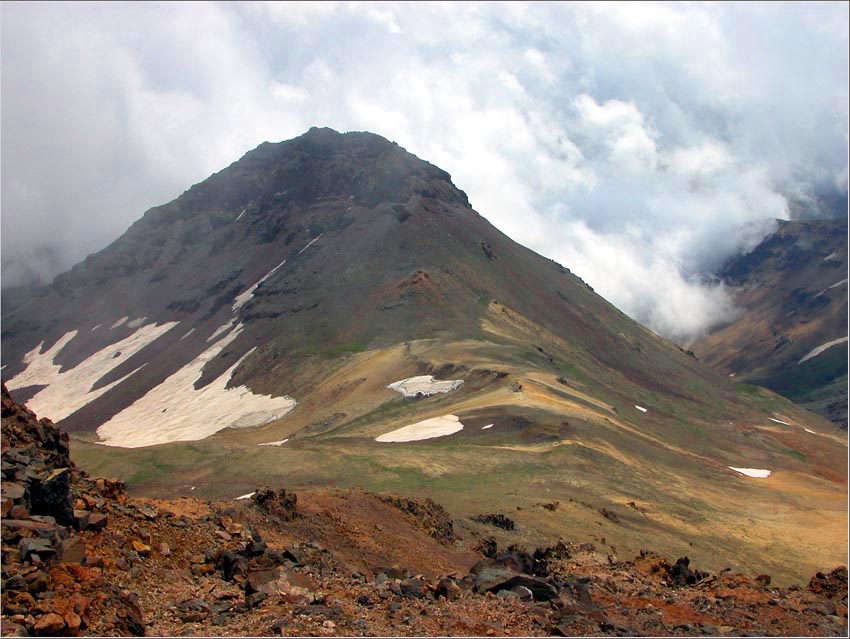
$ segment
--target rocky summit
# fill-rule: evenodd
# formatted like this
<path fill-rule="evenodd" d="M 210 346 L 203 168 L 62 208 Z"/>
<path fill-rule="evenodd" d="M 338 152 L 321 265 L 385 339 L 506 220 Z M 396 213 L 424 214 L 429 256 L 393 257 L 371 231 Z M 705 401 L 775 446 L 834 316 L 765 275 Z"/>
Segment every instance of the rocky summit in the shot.
<path fill-rule="evenodd" d="M 121 482 L 90 478 L 68 459 L 68 435 L 12 400 L 4 386 L 2 401 L 2 635 L 7 636 L 342 636 L 505 635 L 841 636 L 847 633 L 847 568 L 814 575 L 806 587 L 775 587 L 767 574 L 750 577 L 726 569 L 714 574 L 697 569 L 686 556 L 673 562 L 646 550 L 630 561 L 619 561 L 591 543 L 560 542 L 547 548 L 502 547 L 490 536 L 460 534 L 448 513 L 435 502 L 357 490 L 313 491 L 298 496 L 285 489 L 260 488 L 238 501 L 132 499 Z M 496 517 L 489 524 L 503 526 Z"/>
<path fill-rule="evenodd" d="M 297 493 L 297 510 L 310 508 L 312 491 L 336 489 L 402 495 L 417 502 L 416 512 L 430 513 L 427 500 L 441 505 L 459 535 L 493 537 L 498 547 L 551 548 L 564 539 L 592 543 L 615 563 L 651 546 L 711 573 L 771 574 L 775 585 L 802 583 L 818 570 L 847 562 L 846 432 L 776 394 L 716 371 L 621 313 L 568 269 L 512 241 L 480 215 L 449 174 L 378 135 L 317 128 L 289 141 L 263 144 L 173 200 L 146 212 L 117 240 L 42 288 L 3 299 L 2 378 L 18 400 L 70 433 L 74 462 L 88 474 L 120 478 L 135 499 L 206 499 L 250 509 L 245 497 L 264 485 Z M 393 505 L 362 497 L 360 507 L 391 517 Z M 47 484 L 59 488 L 72 479 L 61 472 Z"/>

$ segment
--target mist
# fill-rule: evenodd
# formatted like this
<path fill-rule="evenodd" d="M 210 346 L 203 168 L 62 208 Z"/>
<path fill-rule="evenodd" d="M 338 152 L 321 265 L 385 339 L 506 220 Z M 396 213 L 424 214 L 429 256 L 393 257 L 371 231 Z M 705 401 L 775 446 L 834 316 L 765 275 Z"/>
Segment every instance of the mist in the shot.
<path fill-rule="evenodd" d="M 846 215 L 848 179 L 848 7 L 845 3 L 639 4 L 424 4 L 300 2 L 296 3 L 87 4 L 3 3 L 2 11 L 2 286 L 44 281 L 113 241 L 148 208 L 168 201 L 264 141 L 288 140 L 315 125 L 376 132 L 451 173 L 456 185 L 466 191 L 474 208 L 515 240 L 566 265 L 627 314 L 665 336 L 683 343 L 736 313 L 725 289 L 706 276 L 736 252 L 752 248 L 782 219 Z"/>

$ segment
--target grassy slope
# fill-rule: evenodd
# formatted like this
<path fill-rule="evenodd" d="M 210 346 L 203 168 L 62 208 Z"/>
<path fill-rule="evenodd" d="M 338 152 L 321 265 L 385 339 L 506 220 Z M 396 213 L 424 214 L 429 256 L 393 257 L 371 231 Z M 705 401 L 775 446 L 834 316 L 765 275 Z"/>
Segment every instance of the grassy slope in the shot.
<path fill-rule="evenodd" d="M 518 530 L 502 537 L 530 545 L 559 538 L 594 541 L 614 554 L 629 555 L 649 546 L 673 555 L 688 555 L 716 571 L 728 566 L 752 572 L 769 572 L 779 581 L 804 580 L 812 572 L 841 562 L 846 552 L 846 474 L 840 471 L 847 447 L 828 425 L 771 392 L 709 374 L 704 389 L 690 389 L 698 401 L 653 392 L 610 370 L 604 376 L 586 352 L 566 353 L 567 345 L 543 329 L 491 303 L 481 323 L 486 340 L 448 341 L 433 339 L 331 358 L 324 354 L 301 360 L 301 385 L 314 389 L 287 419 L 261 429 L 227 432 L 205 441 L 124 452 L 119 462 L 111 450 L 76 444 L 76 458 L 93 473 L 124 476 L 138 494 L 234 497 L 265 483 L 304 490 L 312 486 L 349 486 L 434 497 L 461 519 L 484 512 L 501 512 L 517 520 Z M 453 375 L 468 381 L 455 393 L 416 400 L 404 399 L 383 387 L 387 382 L 449 364 L 468 368 Z M 452 437 L 407 444 L 377 444 L 374 436 L 427 417 L 450 413 L 459 415 L 467 428 Z M 775 474 L 768 480 L 747 479 L 725 468 L 730 465 L 772 469 Z M 292 437 L 284 447 L 258 447 L 253 444 Z M 534 334 L 545 355 L 527 341 L 529 331 Z M 601 515 L 602 508 L 616 514 L 618 524 Z M 556 501 L 561 504 L 552 512 L 539 505 Z M 785 426 L 766 419 L 769 415 L 793 425 Z M 634 403 L 650 409 L 646 415 L 636 410 Z M 497 425 L 485 432 L 480 427 L 489 422 Z M 805 433 L 804 426 L 827 434 Z M 509 373 L 496 379 L 493 370 Z"/>

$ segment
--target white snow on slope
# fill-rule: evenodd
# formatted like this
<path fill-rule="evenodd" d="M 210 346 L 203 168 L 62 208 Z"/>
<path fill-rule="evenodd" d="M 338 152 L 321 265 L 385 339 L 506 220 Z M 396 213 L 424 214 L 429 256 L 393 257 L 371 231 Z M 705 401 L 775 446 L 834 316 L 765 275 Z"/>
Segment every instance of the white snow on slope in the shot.
<path fill-rule="evenodd" d="M 837 257 L 837 253 L 833 252 L 824 258 L 824 261 L 828 261 L 833 259 Z"/>
<path fill-rule="evenodd" d="M 375 441 L 386 443 L 391 442 L 404 442 L 417 441 L 450 435 L 465 428 L 456 415 L 446 415 L 439 417 L 428 419 L 384 434 L 376 437 Z"/>
<path fill-rule="evenodd" d="M 646 413 L 647 411 L 647 409 L 643 407 L 638 405 L 634 405 L 636 409 L 642 412 Z"/>
<path fill-rule="evenodd" d="M 299 251 L 298 255 L 300 255 L 303 253 L 311 246 L 322 237 L 323 234 L 320 234 L 320 235 L 313 239 Z"/>
<path fill-rule="evenodd" d="M 781 424 L 786 425 L 790 425 L 789 423 L 773 418 L 769 417 L 768 419 L 771 421 Z"/>
<path fill-rule="evenodd" d="M 482 427 L 482 430 L 487 429 L 493 428 L 494 424 L 490 424 Z"/>
<path fill-rule="evenodd" d="M 727 467 L 732 470 L 749 477 L 758 478 L 765 478 L 769 477 L 772 473 L 772 471 L 763 469 L 741 468 L 733 467 Z"/>
<path fill-rule="evenodd" d="M 404 397 L 427 396 L 439 393 L 447 393 L 457 388 L 463 384 L 464 380 L 455 380 L 437 381 L 430 375 L 407 378 L 391 383 L 386 387 L 401 393 Z"/>
<path fill-rule="evenodd" d="M 128 328 L 133 329 L 140 328 L 138 327 L 142 326 L 147 318 L 145 315 L 144 317 L 138 318 L 127 323 Z"/>
<path fill-rule="evenodd" d="M 243 216 L 247 210 L 248 208 L 249 207 L 245 207 L 239 214 L 235 220 L 235 221 L 239 221 Z"/>
<path fill-rule="evenodd" d="M 820 291 L 815 297 L 821 296 L 822 295 L 831 289 L 835 288 L 842 285 L 847 284 L 848 280 L 847 278 L 839 281 Z"/>
<path fill-rule="evenodd" d="M 804 428 L 805 431 L 812 434 L 818 434 L 817 432 L 809 429 L 808 428 Z"/>
<path fill-rule="evenodd" d="M 235 500 L 243 500 L 251 498 L 255 493 L 255 491 L 250 493 L 236 497 Z"/>
<path fill-rule="evenodd" d="M 253 350 L 249 351 L 215 380 L 200 390 L 195 390 L 194 383 L 200 378 L 205 365 L 214 358 L 240 334 L 242 329 L 241 324 L 226 337 L 209 348 L 188 364 L 97 429 L 102 444 L 131 448 L 178 441 L 192 441 L 205 438 L 223 429 L 259 426 L 281 418 L 293 409 L 296 403 L 291 397 L 274 397 L 254 394 L 245 386 L 225 388 L 234 370 Z"/>
<path fill-rule="evenodd" d="M 286 258 L 283 261 L 267 273 L 251 287 L 236 297 L 232 306 L 232 311 L 234 312 L 238 311 L 241 307 L 251 299 L 256 289 L 286 263 Z"/>
<path fill-rule="evenodd" d="M 48 385 L 29 400 L 26 405 L 37 414 L 58 422 L 106 392 L 128 376 L 93 391 L 91 387 L 97 380 L 175 326 L 178 322 L 168 322 L 158 326 L 152 323 L 142 327 L 125 339 L 103 348 L 75 367 L 61 372 L 59 365 L 54 363 L 55 356 L 78 334 L 76 330 L 65 334 L 48 351 L 41 353 L 43 342 L 27 354 L 23 360 L 27 367 L 6 383 L 10 390 L 32 385 Z"/>
<path fill-rule="evenodd" d="M 259 446 L 280 446 L 285 443 L 289 441 L 289 438 L 287 438 L 282 440 L 263 443 L 256 444 Z"/>
<path fill-rule="evenodd" d="M 195 327 L 193 327 L 181 337 L 180 340 L 181 341 L 185 339 L 195 331 Z"/>
<path fill-rule="evenodd" d="M 235 320 L 231 320 L 219 327 L 206 339 L 207 343 L 213 342 L 223 333 L 225 333 L 231 329 L 233 325 Z"/>
<path fill-rule="evenodd" d="M 93 332 L 102 326 L 102 324 L 98 324 L 92 328 L 90 332 Z"/>
<path fill-rule="evenodd" d="M 129 320 L 129 316 L 124 316 L 115 322 L 110 328 L 110 330 L 119 327 L 125 323 Z"/>
<path fill-rule="evenodd" d="M 848 337 L 842 337 L 823 344 L 815 348 L 798 361 L 798 365 L 803 363 L 808 360 L 814 358 L 833 346 L 843 343 L 848 341 Z"/>

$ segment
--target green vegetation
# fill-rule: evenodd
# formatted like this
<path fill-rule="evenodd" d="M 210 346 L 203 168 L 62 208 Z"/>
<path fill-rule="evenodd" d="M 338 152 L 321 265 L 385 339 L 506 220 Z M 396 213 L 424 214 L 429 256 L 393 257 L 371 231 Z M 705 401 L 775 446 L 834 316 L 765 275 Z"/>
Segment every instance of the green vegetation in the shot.
<path fill-rule="evenodd" d="M 787 454 L 797 458 L 802 461 L 806 461 L 807 459 L 805 454 L 797 450 L 791 449 L 783 451 Z"/>
<path fill-rule="evenodd" d="M 810 393 L 828 384 L 837 378 L 847 374 L 847 365 L 848 349 L 846 344 L 834 346 L 817 356 L 801 364 L 788 367 L 781 370 L 769 377 L 752 381 L 767 387 L 784 396 L 794 401 L 798 401 Z"/>

